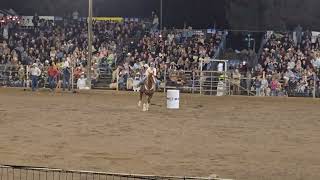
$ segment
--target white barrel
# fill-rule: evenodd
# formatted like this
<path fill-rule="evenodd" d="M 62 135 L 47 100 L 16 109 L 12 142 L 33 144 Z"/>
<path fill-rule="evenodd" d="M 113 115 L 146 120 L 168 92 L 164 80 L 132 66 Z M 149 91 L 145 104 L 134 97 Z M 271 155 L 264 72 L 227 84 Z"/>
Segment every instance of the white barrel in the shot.
<path fill-rule="evenodd" d="M 168 90 L 167 93 L 167 108 L 170 109 L 179 109 L 179 105 L 180 91 L 178 90 Z"/>
<path fill-rule="evenodd" d="M 224 82 L 220 81 L 218 82 L 217 91 L 217 96 L 225 96 L 226 93 L 225 92 L 226 90 Z"/>

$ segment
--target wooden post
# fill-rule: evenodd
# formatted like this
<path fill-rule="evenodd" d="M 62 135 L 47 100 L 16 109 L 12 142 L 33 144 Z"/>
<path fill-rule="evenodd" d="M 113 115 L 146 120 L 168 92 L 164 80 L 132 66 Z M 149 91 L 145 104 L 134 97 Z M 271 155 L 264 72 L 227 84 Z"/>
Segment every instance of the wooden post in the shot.
<path fill-rule="evenodd" d="M 316 73 L 314 73 L 314 78 L 313 76 L 314 82 L 313 93 L 313 97 L 315 100 L 316 96 L 316 91 L 317 85 L 316 87 L 317 82 L 316 78 L 317 79 Z"/>

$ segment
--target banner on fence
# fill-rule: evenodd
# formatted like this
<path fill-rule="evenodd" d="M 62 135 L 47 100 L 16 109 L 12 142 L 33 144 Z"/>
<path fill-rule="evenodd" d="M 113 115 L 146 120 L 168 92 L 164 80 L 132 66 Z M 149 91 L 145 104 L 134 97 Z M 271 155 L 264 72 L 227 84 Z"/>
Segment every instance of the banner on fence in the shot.
<path fill-rule="evenodd" d="M 22 16 L 21 26 L 22 24 L 22 26 L 31 27 L 33 26 L 32 20 L 33 18 L 33 16 Z"/>
<path fill-rule="evenodd" d="M 56 16 L 54 17 L 54 21 L 62 21 L 64 19 L 62 17 Z"/>
<path fill-rule="evenodd" d="M 21 19 L 22 19 L 21 21 L 21 25 L 27 27 L 33 27 L 34 25 L 32 21 L 33 20 L 33 16 L 22 16 Z M 53 16 L 39 16 L 40 21 L 41 19 L 44 20 L 50 20 L 54 21 L 55 19 L 55 17 Z"/>
<path fill-rule="evenodd" d="M 312 40 L 311 38 L 312 42 L 312 43 L 316 43 L 317 38 L 320 37 L 320 32 L 312 31 Z"/>
<path fill-rule="evenodd" d="M 127 22 L 139 22 L 139 18 L 126 18 L 128 17 L 124 18 L 124 21 Z"/>
<path fill-rule="evenodd" d="M 216 34 L 216 29 L 207 29 L 207 33 L 210 34 Z"/>
<path fill-rule="evenodd" d="M 123 22 L 124 20 L 124 18 L 120 17 L 93 17 L 93 20 L 98 21 L 108 21 L 119 22 Z"/>
<path fill-rule="evenodd" d="M 55 17 L 53 16 L 39 16 L 39 19 L 48 20 L 54 21 Z"/>

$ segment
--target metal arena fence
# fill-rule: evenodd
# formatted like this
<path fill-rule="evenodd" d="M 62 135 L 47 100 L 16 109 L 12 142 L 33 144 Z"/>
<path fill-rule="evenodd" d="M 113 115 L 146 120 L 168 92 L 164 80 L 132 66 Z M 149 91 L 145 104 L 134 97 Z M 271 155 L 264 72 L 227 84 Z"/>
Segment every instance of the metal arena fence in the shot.
<path fill-rule="evenodd" d="M 158 79 L 161 81 L 159 88 L 165 92 L 168 89 L 179 89 L 181 92 L 188 93 L 219 96 L 230 95 L 241 95 L 254 96 L 256 95 L 255 82 L 255 78 L 249 78 L 244 75 L 241 76 L 240 80 L 240 84 L 234 84 L 231 73 L 226 71 L 212 71 L 207 70 L 203 71 L 191 71 L 168 69 L 166 68 L 161 74 Z M 280 81 L 282 89 L 276 92 L 276 96 L 307 97 L 320 98 L 320 74 L 314 76 L 307 86 L 299 81 L 290 81 L 286 84 L 282 81 Z M 7 65 L 0 65 L 0 86 L 11 87 L 20 87 L 29 88 L 31 81 L 27 66 Z M 131 77 L 123 78 L 121 79 L 119 75 L 116 77 L 117 82 L 114 89 L 121 90 L 134 90 L 134 86 L 141 80 L 136 80 L 135 76 L 133 73 Z M 40 77 L 38 83 L 39 88 L 48 88 L 48 79 L 46 70 L 42 69 L 43 72 Z M 70 81 L 71 87 L 76 88 L 75 85 L 77 80 L 73 73 L 72 69 Z M 109 83 L 105 82 L 104 87 L 110 87 Z M 265 93 L 265 96 L 271 96 L 270 93 Z"/>
<path fill-rule="evenodd" d="M 105 172 L 88 171 L 72 170 L 68 170 L 53 168 L 32 167 L 26 166 L 1 165 L 0 166 L 0 180 L 228 180 L 214 177 L 191 177 L 169 176 L 143 175 L 137 174 L 111 173 Z"/>
<path fill-rule="evenodd" d="M 31 67 L 32 66 L 20 65 L 6 65 L 0 64 L 0 86 L 7 87 L 17 87 L 30 88 L 31 86 L 31 77 L 29 71 Z M 42 72 L 38 80 L 38 88 L 47 88 L 48 86 L 48 76 L 47 72 L 48 66 L 42 66 L 40 68 Z M 76 83 L 76 79 L 73 73 L 73 68 L 71 68 L 70 73 L 71 73 L 70 80 L 71 87 L 74 87 Z M 62 77 L 62 72 L 60 69 L 60 73 Z"/>

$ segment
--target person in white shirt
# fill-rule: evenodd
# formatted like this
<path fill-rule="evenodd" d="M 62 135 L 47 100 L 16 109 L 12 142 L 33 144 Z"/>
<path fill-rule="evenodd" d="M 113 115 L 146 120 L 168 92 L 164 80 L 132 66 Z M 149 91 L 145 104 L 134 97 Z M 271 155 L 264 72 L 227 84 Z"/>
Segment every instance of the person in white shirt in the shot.
<path fill-rule="evenodd" d="M 34 63 L 31 68 L 30 71 L 32 83 L 32 91 L 35 91 L 37 89 L 39 76 L 41 75 L 41 71 L 36 63 Z"/>
<path fill-rule="evenodd" d="M 86 83 L 87 79 L 85 77 L 83 73 L 77 81 L 77 88 L 80 90 L 89 89 L 86 85 Z"/>
<path fill-rule="evenodd" d="M 220 62 L 217 67 L 218 71 L 219 72 L 223 72 L 224 71 L 223 68 L 224 67 L 223 63 Z"/>

